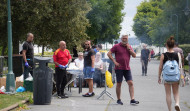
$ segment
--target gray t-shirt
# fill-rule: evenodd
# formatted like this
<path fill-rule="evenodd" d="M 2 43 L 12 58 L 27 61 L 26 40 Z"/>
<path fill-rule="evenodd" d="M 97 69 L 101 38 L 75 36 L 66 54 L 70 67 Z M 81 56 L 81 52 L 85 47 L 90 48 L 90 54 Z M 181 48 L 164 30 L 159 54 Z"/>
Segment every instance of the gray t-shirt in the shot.
<path fill-rule="evenodd" d="M 148 60 L 150 52 L 148 49 L 142 49 L 141 52 L 141 59 L 144 60 Z"/>
<path fill-rule="evenodd" d="M 177 48 L 173 48 L 174 52 L 178 53 L 179 52 L 180 53 L 182 57 L 184 57 L 183 50 L 181 48 L 175 47 Z"/>

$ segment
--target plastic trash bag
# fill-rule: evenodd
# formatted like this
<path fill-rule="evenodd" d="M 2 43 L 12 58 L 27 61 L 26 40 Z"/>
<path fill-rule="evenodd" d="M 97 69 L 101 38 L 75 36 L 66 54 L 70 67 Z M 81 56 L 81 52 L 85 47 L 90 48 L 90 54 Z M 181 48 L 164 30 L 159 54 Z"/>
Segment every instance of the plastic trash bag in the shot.
<path fill-rule="evenodd" d="M 23 82 L 23 74 L 19 77 L 19 81 Z"/>
<path fill-rule="evenodd" d="M 5 94 L 5 93 L 0 90 L 0 94 Z"/>
<path fill-rule="evenodd" d="M 17 88 L 16 92 L 24 92 L 25 90 L 25 88 L 21 86 L 18 88 Z"/>
<path fill-rule="evenodd" d="M 3 85 L 0 89 L 0 94 L 5 94 L 5 90 L 6 91 L 4 86 Z"/>
<path fill-rule="evenodd" d="M 24 80 L 28 81 L 33 81 L 33 78 L 29 72 L 29 77 Z"/>
<path fill-rule="evenodd" d="M 106 78 L 106 83 L 109 88 L 112 88 L 113 86 L 111 73 L 108 71 L 107 70 L 105 74 Z"/>
<path fill-rule="evenodd" d="M 2 86 L 0 89 L 2 92 L 6 92 L 5 86 Z"/>

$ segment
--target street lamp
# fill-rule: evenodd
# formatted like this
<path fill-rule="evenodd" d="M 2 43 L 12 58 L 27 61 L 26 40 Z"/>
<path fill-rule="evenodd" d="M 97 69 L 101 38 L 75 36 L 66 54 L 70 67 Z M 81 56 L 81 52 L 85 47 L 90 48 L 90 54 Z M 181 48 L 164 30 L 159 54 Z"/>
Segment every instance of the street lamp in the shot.
<path fill-rule="evenodd" d="M 171 16 L 171 20 L 170 23 L 172 20 L 172 16 L 176 16 L 177 22 L 176 26 L 176 30 L 177 42 L 178 44 L 178 15 L 176 14 L 172 14 Z"/>
<path fill-rule="evenodd" d="M 190 10 L 188 6 L 188 0 L 187 0 L 186 4 L 187 4 L 185 9 L 183 10 L 186 16 L 188 16 L 190 12 Z"/>
<path fill-rule="evenodd" d="M 14 74 L 12 68 L 12 28 L 11 17 L 11 13 L 10 0 L 7 0 L 7 6 L 8 16 L 8 20 L 7 24 L 8 26 L 8 73 L 6 79 L 6 92 L 9 93 L 15 93 L 15 79 Z"/>

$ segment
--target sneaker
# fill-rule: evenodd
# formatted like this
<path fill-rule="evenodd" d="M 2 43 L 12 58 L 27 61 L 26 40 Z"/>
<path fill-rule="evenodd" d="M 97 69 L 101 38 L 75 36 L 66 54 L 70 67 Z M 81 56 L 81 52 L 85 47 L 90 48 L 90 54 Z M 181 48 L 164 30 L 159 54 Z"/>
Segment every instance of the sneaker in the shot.
<path fill-rule="evenodd" d="M 63 95 L 62 93 L 61 98 L 68 98 L 68 96 L 64 94 Z"/>
<path fill-rule="evenodd" d="M 63 97 L 60 95 L 56 96 L 60 99 Z"/>
<path fill-rule="evenodd" d="M 86 97 L 91 97 L 95 95 L 95 93 L 93 91 L 91 94 L 87 93 L 81 96 Z"/>
<path fill-rule="evenodd" d="M 118 101 L 117 99 L 117 103 L 121 105 L 123 105 L 123 103 L 120 98 Z"/>
<path fill-rule="evenodd" d="M 131 105 L 135 105 L 139 104 L 139 101 L 137 101 L 134 99 L 133 98 L 130 102 Z"/>
<path fill-rule="evenodd" d="M 175 108 L 176 111 L 181 111 L 180 107 L 178 106 L 180 105 L 176 105 Z"/>

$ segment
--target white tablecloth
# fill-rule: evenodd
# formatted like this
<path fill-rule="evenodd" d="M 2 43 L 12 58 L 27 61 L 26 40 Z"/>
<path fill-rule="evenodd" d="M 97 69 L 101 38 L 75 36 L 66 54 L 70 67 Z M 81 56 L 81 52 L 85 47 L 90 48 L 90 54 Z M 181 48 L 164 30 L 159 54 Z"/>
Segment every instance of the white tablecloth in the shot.
<path fill-rule="evenodd" d="M 72 74 L 75 75 L 83 75 L 83 71 L 81 70 L 68 69 L 67 71 Z"/>

